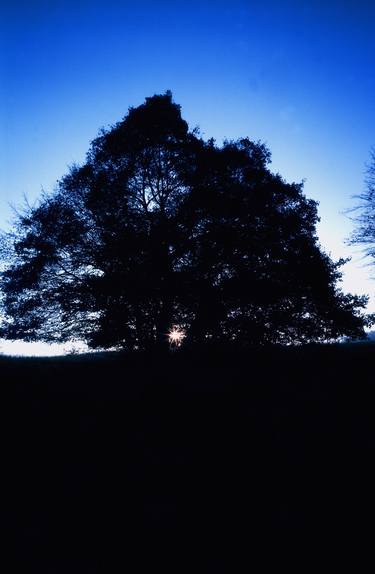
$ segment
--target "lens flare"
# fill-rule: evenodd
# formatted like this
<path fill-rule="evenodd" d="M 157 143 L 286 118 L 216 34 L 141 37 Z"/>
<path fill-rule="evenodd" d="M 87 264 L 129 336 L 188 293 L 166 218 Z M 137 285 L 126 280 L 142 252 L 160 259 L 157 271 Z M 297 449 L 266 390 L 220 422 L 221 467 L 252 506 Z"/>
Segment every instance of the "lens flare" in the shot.
<path fill-rule="evenodd" d="M 168 333 L 168 339 L 171 346 L 175 346 L 179 347 L 182 343 L 183 340 L 186 336 L 185 331 L 177 326 L 173 326 Z"/>

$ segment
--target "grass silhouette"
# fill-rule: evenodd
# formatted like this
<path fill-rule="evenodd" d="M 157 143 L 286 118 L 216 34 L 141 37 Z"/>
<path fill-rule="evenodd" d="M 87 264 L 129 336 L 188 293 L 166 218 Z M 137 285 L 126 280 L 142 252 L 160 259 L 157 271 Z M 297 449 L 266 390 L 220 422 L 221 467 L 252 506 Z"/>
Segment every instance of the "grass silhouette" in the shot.
<path fill-rule="evenodd" d="M 293 548 L 304 540 L 330 544 L 333 531 L 342 536 L 358 534 L 372 516 L 374 473 L 372 469 L 375 442 L 373 372 L 374 343 L 251 350 L 187 349 L 168 354 L 128 355 L 109 353 L 48 358 L 0 358 L 2 409 L 2 472 L 4 483 L 1 525 L 9 551 L 14 553 L 13 563 L 20 571 L 93 573 L 121 571 L 132 563 L 131 571 L 139 571 L 147 565 L 172 564 L 175 571 L 237 571 L 236 562 L 249 565 L 260 548 Z"/>

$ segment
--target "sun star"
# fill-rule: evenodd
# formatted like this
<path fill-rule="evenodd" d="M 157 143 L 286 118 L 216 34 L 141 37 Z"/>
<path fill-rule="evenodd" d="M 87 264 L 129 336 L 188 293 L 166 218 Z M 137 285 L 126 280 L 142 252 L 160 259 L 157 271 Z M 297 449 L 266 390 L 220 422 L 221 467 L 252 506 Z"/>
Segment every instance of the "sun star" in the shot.
<path fill-rule="evenodd" d="M 182 342 L 186 335 L 185 334 L 184 330 L 183 330 L 176 326 L 173 326 L 169 332 L 168 334 L 168 338 L 169 342 L 171 345 L 180 346 Z"/>

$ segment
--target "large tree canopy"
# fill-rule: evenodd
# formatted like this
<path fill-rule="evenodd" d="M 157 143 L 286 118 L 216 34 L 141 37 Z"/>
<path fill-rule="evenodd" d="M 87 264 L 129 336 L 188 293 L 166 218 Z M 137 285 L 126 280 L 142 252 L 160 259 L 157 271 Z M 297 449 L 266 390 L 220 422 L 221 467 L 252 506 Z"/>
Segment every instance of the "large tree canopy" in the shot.
<path fill-rule="evenodd" d="M 44 195 L 37 205 L 19 215 L 13 233 L 7 238 L 12 247 L 2 279 L 4 318 L 0 334 L 5 338 L 50 341 L 85 340 L 93 347 L 145 348 L 162 341 L 173 324 L 183 327 L 190 341 L 241 341 L 246 344 L 285 343 L 326 340 L 342 336 L 361 337 L 369 320 L 362 314 L 367 298 L 343 293 L 338 286 L 342 261 L 335 263 L 321 250 L 316 234 L 317 204 L 303 195 L 302 184 L 289 184 L 269 170 L 270 154 L 264 145 L 245 139 L 224 142 L 220 147 L 212 140 L 204 141 L 195 130 L 190 132 L 170 94 L 148 97 L 143 105 L 131 109 L 122 121 L 104 131 L 92 142 L 84 165 L 72 167 L 53 193 Z"/>

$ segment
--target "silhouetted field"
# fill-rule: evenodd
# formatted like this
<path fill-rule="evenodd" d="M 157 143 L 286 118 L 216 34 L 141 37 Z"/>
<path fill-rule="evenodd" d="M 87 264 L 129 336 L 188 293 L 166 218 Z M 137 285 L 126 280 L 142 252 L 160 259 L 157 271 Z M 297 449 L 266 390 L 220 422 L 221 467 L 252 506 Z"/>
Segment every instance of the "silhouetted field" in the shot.
<path fill-rule="evenodd" d="M 13 556 L 14 571 L 27 572 L 79 573 L 153 571 L 159 566 L 180 571 L 232 572 L 247 571 L 260 554 L 265 565 L 270 557 L 293 556 L 303 544 L 311 547 L 305 558 L 309 563 L 324 546 L 332 547 L 334 537 L 339 537 L 342 552 L 348 540 L 372 538 L 375 479 L 373 468 L 375 445 L 374 343 L 244 351 L 216 349 L 149 355 L 104 354 L 42 359 L 19 359 L 0 357 L 1 389 L 1 464 L 3 480 L 1 511 L 2 539 Z"/>

